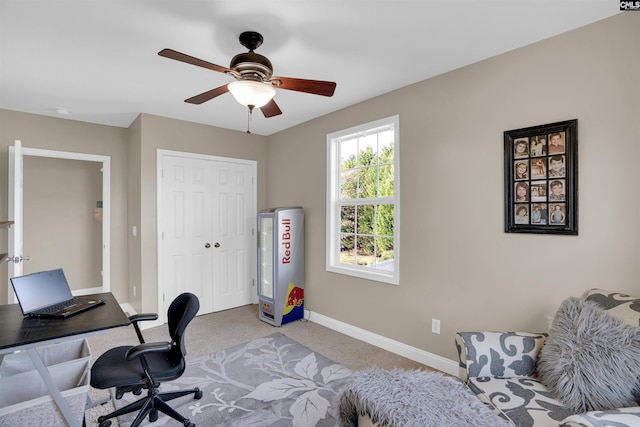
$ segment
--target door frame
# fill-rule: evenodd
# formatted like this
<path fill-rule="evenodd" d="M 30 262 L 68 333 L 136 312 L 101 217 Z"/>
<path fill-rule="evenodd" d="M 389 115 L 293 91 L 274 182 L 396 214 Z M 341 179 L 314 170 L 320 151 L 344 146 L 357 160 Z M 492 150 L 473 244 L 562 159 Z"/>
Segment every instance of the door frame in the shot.
<path fill-rule="evenodd" d="M 9 146 L 9 197 L 8 206 L 9 220 L 15 221 L 9 233 L 9 250 L 14 252 L 13 256 L 20 256 L 25 255 L 14 251 L 22 252 L 23 248 L 23 178 L 24 170 L 23 157 L 27 156 L 86 161 L 101 163 L 102 183 L 102 287 L 87 288 L 74 291 L 74 294 L 79 295 L 103 292 L 110 292 L 110 202 L 111 196 L 110 191 L 111 169 L 109 156 L 72 152 L 49 150 L 23 147 L 20 140 L 15 140 L 15 146 Z M 17 302 L 12 287 L 8 285 L 8 303 Z M 16 276 L 16 263 L 12 263 L 8 269 L 8 277 Z M 22 269 L 20 264 L 17 273 L 22 276 Z"/>
<path fill-rule="evenodd" d="M 164 157 L 183 157 L 188 159 L 216 161 L 226 163 L 233 163 L 246 165 L 251 167 L 255 180 L 253 187 L 252 202 L 254 207 L 252 233 L 254 244 L 256 250 L 252 252 L 252 258 L 250 276 L 252 279 L 252 287 L 256 287 L 257 267 L 257 237 L 256 233 L 257 217 L 257 161 L 244 159 L 217 156 L 197 153 L 160 149 L 156 149 L 157 169 L 156 181 L 157 195 L 156 209 L 157 215 L 157 228 L 156 232 L 157 246 L 156 260 L 157 268 L 157 308 L 164 307 L 163 296 L 165 288 L 162 265 L 162 255 L 164 252 L 164 241 L 162 237 L 162 231 L 164 227 L 163 198 L 163 190 L 162 169 Z M 158 310 L 159 319 L 157 323 L 165 323 L 167 314 L 162 310 Z M 257 291 L 252 294 L 252 304 L 257 304 L 258 300 Z"/>

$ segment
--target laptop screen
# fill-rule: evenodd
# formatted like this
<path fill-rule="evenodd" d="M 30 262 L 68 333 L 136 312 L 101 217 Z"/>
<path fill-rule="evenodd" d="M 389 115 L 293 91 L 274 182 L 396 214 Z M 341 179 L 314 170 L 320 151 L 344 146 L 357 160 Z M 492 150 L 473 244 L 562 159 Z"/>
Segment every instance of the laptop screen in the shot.
<path fill-rule="evenodd" d="M 27 314 L 45 307 L 66 301 L 72 298 L 72 294 L 62 269 L 55 269 L 12 278 L 10 280 L 20 305 L 23 313 Z"/>

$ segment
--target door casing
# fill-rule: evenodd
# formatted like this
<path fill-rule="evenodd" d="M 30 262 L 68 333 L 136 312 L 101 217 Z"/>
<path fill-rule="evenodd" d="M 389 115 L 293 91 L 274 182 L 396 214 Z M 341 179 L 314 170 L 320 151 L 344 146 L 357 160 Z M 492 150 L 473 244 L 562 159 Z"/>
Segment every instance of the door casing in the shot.
<path fill-rule="evenodd" d="M 23 192 L 23 156 L 29 156 L 97 162 L 102 164 L 102 256 L 102 287 L 75 290 L 74 294 L 79 295 L 110 291 L 110 182 L 111 168 L 109 156 L 72 152 L 58 151 L 23 147 L 20 140 L 15 140 L 15 145 L 9 147 L 9 201 L 8 206 L 9 220 L 14 221 L 14 225 L 9 230 L 9 250 L 12 251 L 11 256 L 23 256 Z M 9 262 L 8 278 L 23 275 L 22 263 Z M 8 303 L 17 303 L 12 287 L 8 285 Z"/>

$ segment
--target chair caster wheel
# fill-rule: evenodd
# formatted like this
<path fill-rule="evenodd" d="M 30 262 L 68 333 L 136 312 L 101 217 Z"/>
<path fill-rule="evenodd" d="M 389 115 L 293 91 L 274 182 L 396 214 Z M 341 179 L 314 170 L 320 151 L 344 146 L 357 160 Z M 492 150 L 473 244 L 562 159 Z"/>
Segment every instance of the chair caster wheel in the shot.
<path fill-rule="evenodd" d="M 158 420 L 158 410 L 154 409 L 150 411 L 149 416 L 149 421 L 153 423 L 154 422 Z"/>
<path fill-rule="evenodd" d="M 99 427 L 110 427 L 112 423 L 113 422 L 109 419 L 105 420 L 100 420 L 101 416 L 98 420 L 99 422 Z"/>
<path fill-rule="evenodd" d="M 183 423 L 185 427 L 196 427 L 196 425 L 195 424 L 190 422 L 190 420 L 185 420 L 185 422 Z"/>
<path fill-rule="evenodd" d="M 198 400 L 202 398 L 203 396 L 203 392 L 200 390 L 199 390 L 194 394 L 194 398 Z"/>

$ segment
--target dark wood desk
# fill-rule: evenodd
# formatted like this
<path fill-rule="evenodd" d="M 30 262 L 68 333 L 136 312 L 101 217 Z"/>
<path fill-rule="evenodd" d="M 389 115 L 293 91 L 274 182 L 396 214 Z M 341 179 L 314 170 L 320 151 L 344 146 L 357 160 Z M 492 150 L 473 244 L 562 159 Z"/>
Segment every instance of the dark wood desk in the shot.
<path fill-rule="evenodd" d="M 90 298 L 105 299 L 105 304 L 89 310 L 64 319 L 30 318 L 25 318 L 18 304 L 0 305 L 0 355 L 20 350 L 26 350 L 40 374 L 50 393 L 70 426 L 76 425 L 70 410 L 52 379 L 36 348 L 42 346 L 60 342 L 78 339 L 105 332 L 109 329 L 129 325 L 130 321 L 112 294 L 109 292 L 82 296 Z"/>

